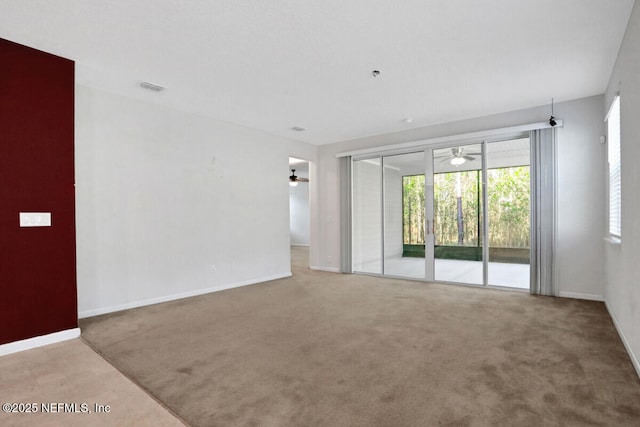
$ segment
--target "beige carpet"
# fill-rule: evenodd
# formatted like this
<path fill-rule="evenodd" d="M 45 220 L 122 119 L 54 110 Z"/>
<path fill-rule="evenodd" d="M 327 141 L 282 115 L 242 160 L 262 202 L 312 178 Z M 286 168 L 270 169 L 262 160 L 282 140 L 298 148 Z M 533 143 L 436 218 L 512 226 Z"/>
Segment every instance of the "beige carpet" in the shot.
<path fill-rule="evenodd" d="M 83 338 L 115 366 L 193 426 L 606 426 L 640 426 L 640 381 L 602 303 L 531 296 L 521 293 L 309 271 L 304 266 L 304 249 L 294 247 L 295 277 L 82 320 Z"/>
<path fill-rule="evenodd" d="M 54 427 L 114 426 L 151 427 L 178 427 L 184 425 L 162 406 L 119 372 L 79 339 L 71 340 L 0 357 L 0 400 L 3 404 L 12 403 L 8 413 L 5 407 L 0 413 L 0 426 L 23 427 L 41 426 Z"/>

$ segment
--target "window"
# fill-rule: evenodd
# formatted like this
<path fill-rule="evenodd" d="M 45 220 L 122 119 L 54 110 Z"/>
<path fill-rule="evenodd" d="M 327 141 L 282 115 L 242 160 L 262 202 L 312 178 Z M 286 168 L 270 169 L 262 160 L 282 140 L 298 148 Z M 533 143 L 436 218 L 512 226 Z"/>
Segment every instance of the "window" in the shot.
<path fill-rule="evenodd" d="M 606 118 L 607 124 L 608 157 L 609 175 L 609 234 L 613 237 L 620 238 L 621 234 L 621 156 L 620 107 L 620 99 L 617 95 L 613 101 Z"/>

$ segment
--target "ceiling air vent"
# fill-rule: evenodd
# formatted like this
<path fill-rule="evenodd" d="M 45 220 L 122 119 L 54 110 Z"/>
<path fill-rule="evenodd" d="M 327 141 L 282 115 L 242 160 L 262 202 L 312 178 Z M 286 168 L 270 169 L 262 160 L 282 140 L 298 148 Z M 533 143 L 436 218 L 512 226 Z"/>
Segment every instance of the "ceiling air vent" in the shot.
<path fill-rule="evenodd" d="M 166 88 L 165 87 L 144 81 L 139 83 L 139 86 L 145 89 L 156 92 L 160 92 L 164 90 Z"/>

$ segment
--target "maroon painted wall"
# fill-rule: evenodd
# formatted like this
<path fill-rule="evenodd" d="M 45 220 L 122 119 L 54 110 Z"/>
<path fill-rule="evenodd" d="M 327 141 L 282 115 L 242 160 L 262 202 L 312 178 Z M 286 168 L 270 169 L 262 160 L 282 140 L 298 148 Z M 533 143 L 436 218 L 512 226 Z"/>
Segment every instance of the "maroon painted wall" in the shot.
<path fill-rule="evenodd" d="M 11 42 L 0 38 L 0 344 L 21 340 L 77 327 L 76 265 L 75 256 L 74 143 L 74 62 Z M 52 227 L 19 227 L 19 212 L 51 212 Z"/>

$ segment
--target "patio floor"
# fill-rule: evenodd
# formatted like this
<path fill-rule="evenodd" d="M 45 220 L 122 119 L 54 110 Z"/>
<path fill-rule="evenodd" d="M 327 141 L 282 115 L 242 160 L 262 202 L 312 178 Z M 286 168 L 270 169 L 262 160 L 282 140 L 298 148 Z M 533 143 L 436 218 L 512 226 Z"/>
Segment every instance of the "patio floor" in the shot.
<path fill-rule="evenodd" d="M 435 281 L 442 282 L 451 282 L 483 285 L 483 263 L 479 261 L 451 260 L 446 259 L 435 259 Z M 530 275 L 530 266 L 526 264 L 516 264 L 488 262 L 488 285 L 520 289 L 529 289 Z M 417 258 L 399 257 L 385 260 L 385 275 L 418 278 L 425 278 L 425 258 Z"/>

